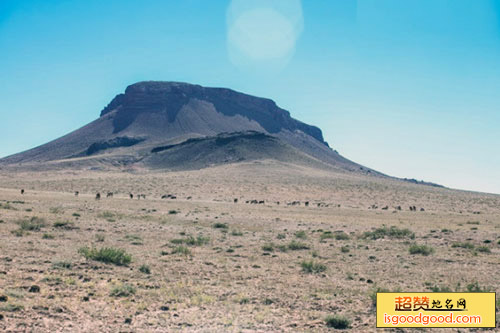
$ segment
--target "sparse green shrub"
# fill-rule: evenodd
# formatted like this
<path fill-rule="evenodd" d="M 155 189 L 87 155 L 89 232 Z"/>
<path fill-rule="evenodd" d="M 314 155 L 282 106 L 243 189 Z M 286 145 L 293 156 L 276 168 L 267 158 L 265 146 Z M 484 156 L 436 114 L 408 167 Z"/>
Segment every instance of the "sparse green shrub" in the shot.
<path fill-rule="evenodd" d="M 183 246 L 177 246 L 172 250 L 172 254 L 178 254 L 187 255 L 191 255 L 191 251 L 187 247 Z"/>
<path fill-rule="evenodd" d="M 190 236 L 184 240 L 184 243 L 189 246 L 201 246 L 209 243 L 210 239 L 209 237 L 206 237 L 199 235 L 195 238 L 191 236 Z"/>
<path fill-rule="evenodd" d="M 176 245 L 185 244 L 189 246 L 200 246 L 206 244 L 210 241 L 210 238 L 201 236 L 202 235 L 199 235 L 195 238 L 192 236 L 182 239 L 174 239 L 170 240 L 171 243 Z"/>
<path fill-rule="evenodd" d="M 126 239 L 131 242 L 132 245 L 141 245 L 143 244 L 142 239 L 141 237 L 137 235 L 133 235 L 129 234 L 130 235 L 126 235 L 125 238 Z"/>
<path fill-rule="evenodd" d="M 268 252 L 273 252 L 274 250 L 274 244 L 270 243 L 268 244 L 266 244 L 262 246 L 262 250 Z"/>
<path fill-rule="evenodd" d="M 452 289 L 450 287 L 444 286 L 432 286 L 428 288 L 433 292 L 443 292 L 441 293 L 448 292 L 452 292 Z"/>
<path fill-rule="evenodd" d="M 64 212 L 62 208 L 60 207 L 51 207 L 50 209 L 49 207 L 49 212 L 53 214 L 59 214 Z"/>
<path fill-rule="evenodd" d="M 338 329 L 346 329 L 350 328 L 351 323 L 350 320 L 342 316 L 336 315 L 330 315 L 325 318 L 326 325 L 331 328 Z"/>
<path fill-rule="evenodd" d="M 17 230 L 12 230 L 11 233 L 17 237 L 22 237 L 25 233 L 26 232 L 22 229 L 15 229 Z"/>
<path fill-rule="evenodd" d="M 469 221 L 467 222 L 466 223 L 466 224 L 473 225 L 478 225 L 481 223 L 478 221 Z"/>
<path fill-rule="evenodd" d="M 42 235 L 42 239 L 53 239 L 55 238 L 54 235 L 53 235 L 49 233 L 45 233 Z"/>
<path fill-rule="evenodd" d="M 479 252 L 484 253 L 491 253 L 491 249 L 489 247 L 485 246 L 479 246 L 475 249 Z"/>
<path fill-rule="evenodd" d="M 264 305 L 270 305 L 274 303 L 275 302 L 271 299 L 270 298 L 266 298 L 263 302 Z"/>
<path fill-rule="evenodd" d="M 228 229 L 228 225 L 224 223 L 216 222 L 218 223 L 213 224 L 213 228 L 220 229 Z"/>
<path fill-rule="evenodd" d="M 122 284 L 124 285 L 114 286 L 110 293 L 110 296 L 117 297 L 127 297 L 135 294 L 136 290 L 134 287 L 128 284 Z"/>
<path fill-rule="evenodd" d="M 382 292 L 390 292 L 390 290 L 386 288 L 378 287 L 374 289 L 373 289 L 371 293 L 369 294 L 370 300 L 371 298 L 372 304 L 375 308 L 376 307 L 377 301 L 377 293 Z"/>
<path fill-rule="evenodd" d="M 149 266 L 144 264 L 139 267 L 139 271 L 145 274 L 151 274 L 151 271 Z"/>
<path fill-rule="evenodd" d="M 102 212 L 97 215 L 97 217 L 106 219 L 115 217 L 115 214 L 112 212 L 108 211 L 104 211 Z"/>
<path fill-rule="evenodd" d="M 132 257 L 123 250 L 122 249 L 110 248 L 105 247 L 100 249 L 94 248 L 82 247 L 77 251 L 81 254 L 87 259 L 98 261 L 106 263 L 111 263 L 120 266 L 127 266 L 131 261 Z"/>
<path fill-rule="evenodd" d="M 44 226 L 45 228 L 46 224 L 45 219 L 34 216 L 29 219 L 18 220 L 16 223 L 19 225 L 20 229 L 27 231 L 40 231 Z"/>
<path fill-rule="evenodd" d="M 78 213 L 73 213 L 72 216 L 75 217 L 79 217 L 82 216 Z"/>
<path fill-rule="evenodd" d="M 105 238 L 105 235 L 100 234 L 96 234 L 96 236 L 95 237 L 97 242 L 104 242 Z"/>
<path fill-rule="evenodd" d="M 424 245 L 412 244 L 409 249 L 409 253 L 413 255 L 414 254 L 420 254 L 426 256 L 427 256 L 433 253 L 434 251 L 435 250 L 431 247 L 427 245 Z"/>
<path fill-rule="evenodd" d="M 324 231 L 320 236 L 320 240 L 322 241 L 326 239 L 333 239 L 334 237 L 333 233 L 330 231 Z"/>
<path fill-rule="evenodd" d="M 15 312 L 24 310 L 24 307 L 25 306 L 16 304 L 9 303 L 3 306 L 0 306 L 0 311 L 11 312 Z"/>
<path fill-rule="evenodd" d="M 243 236 L 243 232 L 235 230 L 234 229 L 231 233 L 232 236 Z"/>
<path fill-rule="evenodd" d="M 115 213 L 108 211 L 103 211 L 97 215 L 98 218 L 102 218 L 108 221 L 109 222 L 115 222 L 116 220 L 117 215 Z"/>
<path fill-rule="evenodd" d="M 341 248 L 341 252 L 343 253 L 347 253 L 351 251 L 350 250 L 349 246 L 342 246 Z"/>
<path fill-rule="evenodd" d="M 374 240 L 387 237 L 390 238 L 401 239 L 406 238 L 415 239 L 415 234 L 408 229 L 400 229 L 394 226 L 388 228 L 384 225 L 383 227 L 375 229 L 376 230 L 364 232 L 362 237 L 372 239 Z"/>
<path fill-rule="evenodd" d="M 13 210 L 17 210 L 16 208 L 8 203 L 0 203 L 0 209 Z"/>
<path fill-rule="evenodd" d="M 466 288 L 468 292 L 490 292 L 491 290 L 491 288 L 481 287 L 478 282 L 478 280 L 467 285 Z"/>
<path fill-rule="evenodd" d="M 294 234 L 296 238 L 302 239 L 306 239 L 307 237 L 306 232 L 302 230 L 300 231 L 295 232 L 295 234 Z"/>
<path fill-rule="evenodd" d="M 308 273 L 320 273 L 326 271 L 327 268 L 326 265 L 325 265 L 321 263 L 315 262 L 312 260 L 308 260 L 310 261 L 302 261 L 301 263 L 302 271 Z"/>
<path fill-rule="evenodd" d="M 336 232 L 335 235 L 335 239 L 338 240 L 348 240 L 350 238 L 349 235 L 342 231 L 343 232 Z"/>
<path fill-rule="evenodd" d="M 295 241 L 296 240 L 292 240 L 287 246 L 289 250 L 302 250 L 309 249 L 309 247 L 307 244 Z"/>
<path fill-rule="evenodd" d="M 288 250 L 289 249 L 287 245 L 281 244 L 277 246 L 277 249 L 281 252 L 287 252 Z"/>
<path fill-rule="evenodd" d="M 72 268 L 72 264 L 69 262 L 64 261 L 60 261 L 52 264 L 52 267 L 58 269 L 70 269 Z"/>
<path fill-rule="evenodd" d="M 65 221 L 60 221 L 56 222 L 52 225 L 56 228 L 65 229 L 67 230 L 74 229 L 74 224 L 73 222 Z"/>
<path fill-rule="evenodd" d="M 279 233 L 276 238 L 279 239 L 285 239 L 286 237 L 286 235 L 284 234 Z M 500 240 L 499 241 L 500 243 Z"/>
<path fill-rule="evenodd" d="M 458 248 L 473 249 L 475 245 L 469 242 L 455 242 L 450 246 L 453 248 Z"/>

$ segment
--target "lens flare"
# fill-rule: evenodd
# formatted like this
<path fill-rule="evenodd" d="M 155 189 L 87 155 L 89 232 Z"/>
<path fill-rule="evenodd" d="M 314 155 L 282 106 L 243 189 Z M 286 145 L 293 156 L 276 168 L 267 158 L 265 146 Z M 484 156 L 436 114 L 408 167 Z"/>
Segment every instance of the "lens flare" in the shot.
<path fill-rule="evenodd" d="M 234 65 L 241 66 L 269 65 L 281 67 L 287 63 L 293 54 L 296 42 L 302 32 L 303 24 L 302 10 L 300 1 L 289 0 L 285 1 L 278 0 L 272 1 L 251 1 L 233 0 L 228 8 L 227 17 L 227 42 L 229 58 Z"/>

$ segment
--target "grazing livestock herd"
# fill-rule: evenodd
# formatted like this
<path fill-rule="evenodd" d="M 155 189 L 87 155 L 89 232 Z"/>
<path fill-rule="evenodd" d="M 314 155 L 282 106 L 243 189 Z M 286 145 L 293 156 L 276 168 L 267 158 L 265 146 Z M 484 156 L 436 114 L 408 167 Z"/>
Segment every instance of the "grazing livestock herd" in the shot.
<path fill-rule="evenodd" d="M 265 204 L 265 200 L 251 199 L 253 200 L 246 200 L 245 203 L 248 204 Z M 166 194 L 161 196 L 161 199 L 170 199 L 172 200 L 177 199 L 177 196 L 172 194 Z M 288 206 L 300 206 L 302 201 L 292 201 L 285 204 Z M 323 202 L 316 203 L 317 207 L 328 207 L 332 204 L 327 204 Z M 146 199 L 146 194 L 136 194 L 137 199 Z M 413 205 L 409 206 L 409 210 L 415 212 L 417 211 L 417 207 Z M 106 198 L 112 198 L 114 194 L 113 192 L 107 192 Z M 102 195 L 98 192 L 95 196 L 95 200 L 100 200 Z M 375 204 L 367 208 L 375 210 L 379 207 Z M 396 211 L 400 211 L 402 210 L 401 206 L 395 206 L 394 209 Z M 305 207 L 309 207 L 311 201 L 305 201 L 304 204 Z M 386 205 L 380 209 L 383 210 L 388 210 L 390 206 Z M 237 197 L 232 200 L 236 204 L 240 201 Z M 133 199 L 135 194 L 129 193 L 129 198 Z M 79 196 L 79 191 L 75 191 L 74 194 L 76 197 Z M 24 195 L 25 194 L 25 190 L 21 188 L 21 194 Z M 189 195 L 185 200 L 190 200 L 193 198 Z M 422 213 L 426 210 L 422 207 L 419 209 Z M 280 201 L 276 201 L 276 205 L 280 205 Z M 478 214 L 481 212 L 474 212 L 474 214 Z M 341 207 L 338 204 L 337 207 Z"/>
<path fill-rule="evenodd" d="M 371 205 L 373 206 L 368 207 L 368 209 L 372 209 L 374 210 L 378 209 L 378 206 L 375 204 Z M 417 211 L 417 207 L 413 205 L 414 206 L 409 206 L 409 210 L 412 211 Z M 402 209 L 402 207 L 400 206 L 395 206 L 394 209 L 396 211 L 401 211 Z M 388 210 L 389 208 L 389 206 L 385 205 L 387 206 L 382 207 L 381 210 Z M 420 211 L 423 212 L 426 210 L 422 207 L 421 209 L 420 207 Z"/>

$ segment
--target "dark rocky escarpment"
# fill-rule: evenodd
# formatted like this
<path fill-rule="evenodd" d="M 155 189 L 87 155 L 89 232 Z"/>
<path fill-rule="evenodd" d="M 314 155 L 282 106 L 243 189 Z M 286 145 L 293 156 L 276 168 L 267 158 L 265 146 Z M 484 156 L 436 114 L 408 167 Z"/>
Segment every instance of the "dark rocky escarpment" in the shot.
<path fill-rule="evenodd" d="M 260 124 L 268 133 L 277 133 L 284 129 L 291 131 L 299 130 L 309 135 L 323 144 L 327 145 L 319 128 L 303 123 L 292 118 L 289 112 L 278 107 L 273 100 L 248 95 L 223 88 L 207 88 L 197 85 L 172 82 L 140 82 L 127 87 L 125 94 L 118 94 L 101 112 L 101 117 L 113 111 L 117 112 L 113 117 L 113 133 L 119 133 L 132 124 L 140 113 L 165 113 L 169 122 L 174 122 L 181 108 L 193 99 L 209 102 L 215 107 L 216 111 L 228 116 L 241 115 Z"/>
<path fill-rule="evenodd" d="M 263 133 L 252 131 L 245 132 L 223 133 L 213 137 L 192 138 L 177 144 L 156 147 L 151 150 L 152 153 L 156 153 L 171 149 L 198 143 L 209 140 L 213 141 L 215 146 L 219 146 L 220 147 L 234 142 L 238 140 L 242 140 L 247 139 L 256 141 L 261 141 L 262 144 L 266 141 L 276 141 L 277 139 L 271 136 L 267 135 Z"/>
<path fill-rule="evenodd" d="M 96 142 L 90 145 L 88 149 L 85 151 L 85 155 L 89 156 L 97 153 L 104 150 L 113 148 L 126 147 L 130 147 L 139 143 L 145 140 L 144 138 L 119 137 L 118 137 L 105 141 Z"/>
<path fill-rule="evenodd" d="M 222 133 L 215 136 L 200 138 L 192 138 L 177 144 L 155 147 L 151 150 L 151 154 L 144 158 L 142 161 L 145 165 L 153 169 L 159 166 L 174 170 L 182 169 L 187 170 L 204 168 L 229 163 L 270 159 L 276 159 L 283 162 L 288 162 L 313 165 L 319 168 L 327 168 L 327 165 L 304 154 L 276 137 L 262 133 L 253 131 L 245 131 L 247 132 Z M 191 157 L 186 160 L 186 156 Z"/>

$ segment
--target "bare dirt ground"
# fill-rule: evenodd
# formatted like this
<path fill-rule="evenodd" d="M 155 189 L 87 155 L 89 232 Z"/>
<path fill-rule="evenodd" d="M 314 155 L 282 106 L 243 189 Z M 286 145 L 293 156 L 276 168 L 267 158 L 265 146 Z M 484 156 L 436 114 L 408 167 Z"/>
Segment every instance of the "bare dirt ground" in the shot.
<path fill-rule="evenodd" d="M 500 292 L 500 196 L 458 191 L 315 170 L 269 162 L 256 162 L 195 171 L 174 173 L 70 171 L 27 173 L 0 172 L 0 330 L 10 332 L 168 332 L 172 331 L 227 332 L 319 332 L 336 330 L 326 325 L 325 317 L 335 315 L 348 319 L 354 332 L 375 332 L 375 313 L 372 297 L 377 288 L 406 291 L 457 290 L 479 289 Z M 131 256 L 131 262 L 117 265 L 86 258 L 81 248 L 120 248 Z M 427 245 L 432 253 L 426 255 L 408 253 L 412 244 Z M 165 194 L 175 195 L 176 199 L 160 199 Z M 264 201 L 264 204 L 246 204 L 250 200 Z M 146 199 L 137 200 L 137 194 L 145 194 Z M 108 191 L 113 193 L 113 198 L 105 198 Z M 97 191 L 104 196 L 95 201 Z M 286 205 L 299 200 L 301 205 Z M 408 206 L 415 206 L 418 211 L 410 211 Z M 378 229 L 379 233 L 365 234 Z"/>

